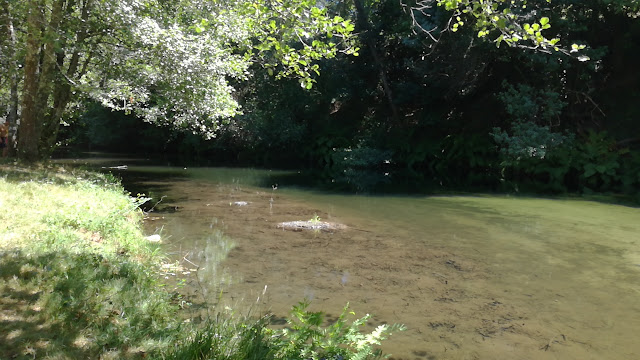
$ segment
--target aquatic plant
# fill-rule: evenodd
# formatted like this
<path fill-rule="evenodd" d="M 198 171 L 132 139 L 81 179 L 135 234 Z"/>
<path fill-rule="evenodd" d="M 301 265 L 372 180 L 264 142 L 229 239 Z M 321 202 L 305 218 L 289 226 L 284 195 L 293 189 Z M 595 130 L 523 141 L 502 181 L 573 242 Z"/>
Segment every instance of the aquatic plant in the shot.
<path fill-rule="evenodd" d="M 309 221 L 311 224 L 316 225 L 320 223 L 321 223 L 321 218 L 316 214 L 314 214 L 314 218 L 313 216 Z"/>

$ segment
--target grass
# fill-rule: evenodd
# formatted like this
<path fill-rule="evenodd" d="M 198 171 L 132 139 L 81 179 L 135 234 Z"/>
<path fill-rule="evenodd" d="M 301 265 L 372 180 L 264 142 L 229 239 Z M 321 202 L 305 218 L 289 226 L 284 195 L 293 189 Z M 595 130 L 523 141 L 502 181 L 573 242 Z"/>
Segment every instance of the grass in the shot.
<path fill-rule="evenodd" d="M 144 241 L 140 228 L 142 217 L 138 207 L 145 199 L 128 197 L 114 179 L 106 175 L 56 167 L 23 168 L 3 166 L 0 183 L 0 235 L 0 308 L 0 353 L 9 358 L 73 359 L 78 358 L 138 358 L 161 351 L 180 338 L 182 324 L 176 320 L 176 308 L 167 292 L 157 290 L 161 285 L 156 278 L 153 264 L 160 263 L 161 255 L 157 248 Z"/>
<path fill-rule="evenodd" d="M 377 357 L 375 348 L 388 332 L 399 327 L 380 329 L 369 335 L 360 334 L 359 327 L 366 319 L 360 319 L 348 324 L 345 317 L 325 328 L 321 326 L 322 313 L 306 313 L 306 302 L 294 307 L 293 319 L 288 328 L 281 330 L 269 329 L 269 316 L 258 317 L 242 316 L 225 310 L 198 324 L 183 321 L 178 303 L 181 296 L 167 292 L 158 273 L 164 258 L 157 245 L 146 241 L 141 231 L 142 212 L 138 208 L 146 199 L 140 196 L 132 197 L 124 191 L 117 181 L 108 175 L 55 166 L 24 167 L 0 164 L 0 290 L 0 359 L 174 359 L 178 360 L 199 359 L 367 359 Z"/>

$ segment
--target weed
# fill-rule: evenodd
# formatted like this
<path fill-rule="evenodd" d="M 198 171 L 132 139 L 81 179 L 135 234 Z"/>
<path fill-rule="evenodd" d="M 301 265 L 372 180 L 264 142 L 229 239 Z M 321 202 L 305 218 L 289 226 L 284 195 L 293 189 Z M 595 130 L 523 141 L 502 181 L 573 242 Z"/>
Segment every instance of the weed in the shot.
<path fill-rule="evenodd" d="M 321 218 L 316 214 L 315 213 L 314 217 L 309 220 L 309 222 L 315 225 L 319 225 L 317 224 L 321 223 Z"/>

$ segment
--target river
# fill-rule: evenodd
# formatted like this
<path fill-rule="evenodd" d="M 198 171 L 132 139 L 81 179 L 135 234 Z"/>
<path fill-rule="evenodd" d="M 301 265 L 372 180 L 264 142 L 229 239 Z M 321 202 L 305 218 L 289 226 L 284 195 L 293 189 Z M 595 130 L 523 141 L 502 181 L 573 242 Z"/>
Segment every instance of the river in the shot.
<path fill-rule="evenodd" d="M 276 321 L 285 318 L 292 305 L 305 298 L 310 299 L 314 310 L 325 310 L 329 319 L 337 317 L 347 302 L 356 315 L 373 314 L 369 330 L 381 323 L 404 323 L 408 330 L 392 335 L 382 348 L 396 359 L 640 359 L 640 344 L 637 340 L 640 316 L 640 209 L 587 201 L 488 196 L 368 196 L 325 193 L 287 186 L 290 173 L 241 169 L 130 166 L 125 170 L 117 170 L 128 190 L 153 196 L 145 226 L 148 235 L 161 234 L 164 248 L 182 269 L 167 274 L 181 279 L 193 302 L 204 301 L 217 307 L 257 313 L 272 312 Z M 314 219 L 346 225 L 345 229 L 330 231 L 289 231 L 278 227 L 279 222 Z"/>

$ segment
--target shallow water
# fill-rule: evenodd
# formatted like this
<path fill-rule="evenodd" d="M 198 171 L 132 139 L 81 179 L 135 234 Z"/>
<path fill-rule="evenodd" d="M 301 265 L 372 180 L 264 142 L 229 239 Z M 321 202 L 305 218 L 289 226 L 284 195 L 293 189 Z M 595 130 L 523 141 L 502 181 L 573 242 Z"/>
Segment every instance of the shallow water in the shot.
<path fill-rule="evenodd" d="M 280 186 L 272 190 L 271 183 L 279 173 L 253 170 L 160 168 L 133 166 L 120 173 L 130 190 L 150 194 L 157 203 L 145 225 L 149 234 L 161 233 L 166 249 L 180 264 L 195 271 L 184 279 L 194 298 L 239 309 L 250 307 L 257 311 L 272 311 L 277 319 L 286 316 L 291 306 L 306 297 L 312 300 L 312 309 L 322 309 L 334 318 L 348 301 L 357 314 L 373 313 L 372 326 L 382 323 L 404 323 L 409 330 L 393 335 L 382 348 L 396 359 L 640 359 L 640 342 L 636 341 L 640 323 L 640 209 L 582 201 L 513 198 L 504 196 L 420 197 L 333 195 Z M 316 218 L 348 226 L 335 232 L 285 231 L 277 227 L 278 222 Z M 233 203 L 238 201 L 248 202 L 241 207 Z"/>

